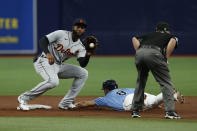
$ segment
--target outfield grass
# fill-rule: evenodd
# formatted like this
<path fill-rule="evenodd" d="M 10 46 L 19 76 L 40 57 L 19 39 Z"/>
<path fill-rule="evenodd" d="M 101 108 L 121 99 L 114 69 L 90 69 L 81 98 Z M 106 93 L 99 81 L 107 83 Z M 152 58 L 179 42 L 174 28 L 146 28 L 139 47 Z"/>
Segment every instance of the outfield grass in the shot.
<path fill-rule="evenodd" d="M 100 96 L 104 94 L 100 89 L 103 81 L 111 78 L 116 80 L 119 84 L 119 88 L 135 88 L 137 73 L 134 63 L 134 57 L 92 57 L 90 62 L 86 69 L 89 71 L 89 76 L 87 82 L 82 90 L 79 95 L 84 96 Z M 38 84 L 42 79 L 34 70 L 31 58 L 0 58 L 0 80 L 1 82 L 0 95 L 18 95 L 27 90 L 29 90 Z M 171 58 L 169 61 L 170 65 L 169 65 L 171 72 L 172 79 L 174 83 L 174 87 L 181 91 L 184 95 L 189 96 L 196 96 L 197 92 L 196 88 L 197 86 L 196 77 L 197 71 L 196 66 L 197 68 L 197 58 Z M 45 93 L 45 95 L 65 95 L 65 94 L 71 85 L 72 79 L 68 80 L 61 80 L 59 86 Z M 146 91 L 155 94 L 159 93 L 160 91 L 159 85 L 156 83 L 150 72 L 150 76 L 148 80 L 147 85 Z M 68 60 L 68 63 L 78 64 L 75 58 L 71 58 L 73 59 Z"/>
<path fill-rule="evenodd" d="M 142 119 L 120 118 L 114 118 L 92 117 L 83 117 L 79 118 L 69 117 L 0 117 L 0 130 L 3 131 L 187 131 L 196 131 L 197 127 L 196 121 L 184 120 L 176 120 L 156 119 Z"/>

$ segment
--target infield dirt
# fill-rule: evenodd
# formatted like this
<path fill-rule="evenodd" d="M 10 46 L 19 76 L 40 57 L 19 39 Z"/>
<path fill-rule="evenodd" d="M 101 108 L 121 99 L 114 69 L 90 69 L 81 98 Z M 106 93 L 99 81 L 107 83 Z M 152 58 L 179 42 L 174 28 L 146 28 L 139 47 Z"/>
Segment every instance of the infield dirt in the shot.
<path fill-rule="evenodd" d="M 36 99 L 31 101 L 30 103 L 35 104 L 40 104 L 49 105 L 53 107 L 51 110 L 47 110 L 41 109 L 26 111 L 19 111 L 15 109 L 18 105 L 17 100 L 17 96 L 0 96 L 0 116 L 49 116 L 68 117 L 66 116 L 72 117 L 89 116 L 110 117 L 122 117 L 129 118 L 131 117 L 130 112 L 126 112 L 114 111 L 110 109 L 106 108 L 93 108 L 79 109 L 71 111 L 66 111 L 58 109 L 58 104 L 60 100 L 61 100 L 63 96 L 41 96 Z M 185 101 L 184 104 L 180 104 L 176 102 L 175 103 L 176 112 L 184 119 L 190 119 L 197 120 L 197 97 L 195 96 L 187 96 L 189 97 L 185 97 Z M 141 116 L 145 118 L 164 118 L 164 108 L 158 108 L 156 109 L 152 109 L 141 112 Z M 76 98 L 76 102 L 81 101 L 88 100 L 92 100 L 98 97 L 94 96 L 80 96 Z"/>

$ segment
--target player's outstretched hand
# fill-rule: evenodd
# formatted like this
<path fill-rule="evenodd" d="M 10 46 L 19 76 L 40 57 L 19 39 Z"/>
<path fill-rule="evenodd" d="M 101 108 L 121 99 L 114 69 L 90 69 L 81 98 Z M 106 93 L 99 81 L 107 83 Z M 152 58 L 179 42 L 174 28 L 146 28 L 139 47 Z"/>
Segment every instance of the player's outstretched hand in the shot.
<path fill-rule="evenodd" d="M 48 59 L 50 65 L 54 64 L 54 60 L 55 61 L 53 56 L 49 53 L 47 53 L 46 56 Z"/>

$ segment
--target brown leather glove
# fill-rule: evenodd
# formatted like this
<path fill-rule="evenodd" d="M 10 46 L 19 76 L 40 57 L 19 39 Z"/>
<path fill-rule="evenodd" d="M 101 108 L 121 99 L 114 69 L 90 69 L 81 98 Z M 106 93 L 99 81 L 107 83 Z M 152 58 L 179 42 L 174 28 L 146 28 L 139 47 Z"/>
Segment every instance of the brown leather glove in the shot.
<path fill-rule="evenodd" d="M 94 54 L 95 53 L 98 46 L 98 39 L 97 41 L 96 37 L 92 36 L 86 36 L 82 41 L 82 42 L 86 49 L 86 51 L 92 54 Z"/>

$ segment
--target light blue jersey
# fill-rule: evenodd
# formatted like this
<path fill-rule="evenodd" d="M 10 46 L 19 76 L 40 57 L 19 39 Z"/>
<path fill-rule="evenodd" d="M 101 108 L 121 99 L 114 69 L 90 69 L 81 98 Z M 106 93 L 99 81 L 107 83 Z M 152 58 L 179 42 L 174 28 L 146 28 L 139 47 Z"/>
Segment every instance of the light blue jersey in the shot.
<path fill-rule="evenodd" d="M 109 92 L 109 94 L 108 92 L 106 96 L 102 97 L 100 97 L 94 100 L 94 102 L 95 102 L 97 106 L 103 106 L 108 107 L 114 110 L 123 111 L 124 111 L 123 104 L 124 101 L 126 96 L 135 92 L 133 91 L 136 89 L 132 88 L 127 88 L 125 89 L 115 89 Z"/>

